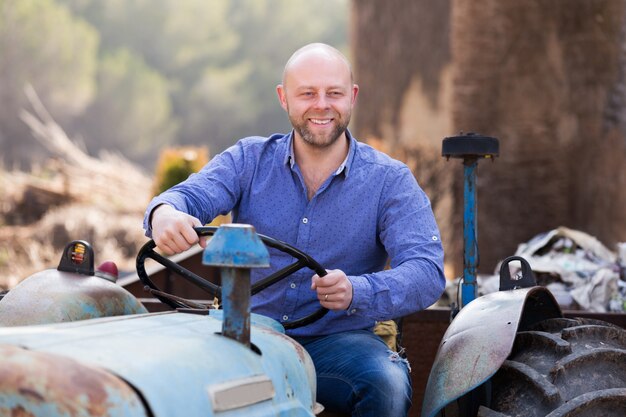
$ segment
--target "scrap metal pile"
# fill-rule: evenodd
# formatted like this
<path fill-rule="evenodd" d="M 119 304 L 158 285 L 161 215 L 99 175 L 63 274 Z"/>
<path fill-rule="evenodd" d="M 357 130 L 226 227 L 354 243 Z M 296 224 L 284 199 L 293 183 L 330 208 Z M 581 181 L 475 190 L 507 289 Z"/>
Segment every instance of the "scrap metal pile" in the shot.
<path fill-rule="evenodd" d="M 563 309 L 585 310 L 593 312 L 626 312 L 626 243 L 618 243 L 615 253 L 610 250 L 596 238 L 584 232 L 563 227 L 558 228 L 536 236 L 529 241 L 518 246 L 515 255 L 525 258 L 529 263 L 535 275 L 538 284 L 547 287 L 553 294 Z M 483 295 L 498 290 L 500 276 L 495 275 L 478 275 L 478 294 Z M 495 270 L 499 271 L 500 265 Z"/>

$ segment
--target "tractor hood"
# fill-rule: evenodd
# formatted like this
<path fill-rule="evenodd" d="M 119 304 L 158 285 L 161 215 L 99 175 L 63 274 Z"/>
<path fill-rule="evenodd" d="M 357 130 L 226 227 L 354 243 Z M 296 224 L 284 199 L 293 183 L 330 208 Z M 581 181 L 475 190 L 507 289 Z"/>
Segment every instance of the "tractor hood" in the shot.
<path fill-rule="evenodd" d="M 3 381 L 14 380 L 14 390 L 25 402 L 17 404 L 13 396 L 0 392 L 0 409 L 21 407 L 23 411 L 35 410 L 51 398 L 51 384 L 62 389 L 66 384 L 68 393 L 57 393 L 59 397 L 69 397 L 69 392 L 93 387 L 87 381 L 104 380 L 99 392 L 108 393 L 110 398 L 129 396 L 128 391 L 135 392 L 142 400 L 116 402 L 149 409 L 143 413 L 125 409 L 116 415 L 187 416 L 212 416 L 221 411 L 228 412 L 229 416 L 262 416 L 277 415 L 312 416 L 315 403 L 315 376 L 312 361 L 302 347 L 282 333 L 280 324 L 261 316 L 252 315 L 251 338 L 252 349 L 219 334 L 222 328 L 221 311 L 212 311 L 210 315 L 191 314 L 176 312 L 122 316 L 58 324 L 0 328 L 0 376 Z M 115 415 L 109 408 L 115 405 L 112 400 L 105 407 L 82 414 L 73 412 L 67 415 Z M 74 370 L 58 372 L 58 363 L 65 363 Z M 61 415 L 49 411 L 39 415 Z M 118 387 L 127 383 L 132 389 Z"/>
<path fill-rule="evenodd" d="M 425 393 L 421 416 L 428 417 L 434 416 L 447 405 L 479 386 L 493 376 L 511 352 L 518 328 L 523 329 L 541 320 L 549 318 L 562 317 L 562 313 L 558 304 L 551 293 L 545 287 L 535 287 L 496 292 L 476 299 L 462 309 L 446 331 L 433 364 Z"/>
<path fill-rule="evenodd" d="M 139 303 L 135 297 L 119 285 L 94 275 L 88 275 L 49 269 L 34 274 L 21 282 L 0 300 L 0 326 L 22 326 L 40 324 L 58 323 L 104 317 L 134 314 L 147 313 L 145 307 Z"/>
<path fill-rule="evenodd" d="M 94 266 L 94 253 L 88 242 L 77 240 L 68 244 L 64 250 L 57 268 L 44 270 L 26 278 L 0 300 L 0 326 L 20 326 L 68 322 L 103 317 L 147 313 L 145 308 L 136 298 L 123 288 L 115 283 L 117 276 L 117 268 L 113 262 L 105 262 L 96 270 Z"/>

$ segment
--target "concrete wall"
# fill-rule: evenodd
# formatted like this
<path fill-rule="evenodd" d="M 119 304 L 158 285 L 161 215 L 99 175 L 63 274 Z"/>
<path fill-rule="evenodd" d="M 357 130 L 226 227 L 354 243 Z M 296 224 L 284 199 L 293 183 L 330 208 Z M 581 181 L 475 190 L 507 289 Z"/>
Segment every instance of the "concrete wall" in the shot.
<path fill-rule="evenodd" d="M 500 138 L 501 156 L 495 163 L 480 163 L 478 184 L 480 271 L 491 273 L 499 260 L 513 253 L 518 245 L 539 233 L 561 225 L 586 231 L 610 246 L 626 239 L 626 116 L 624 0 L 531 0 L 522 2 L 493 0 L 414 1 L 410 2 L 358 0 L 352 3 L 352 52 L 357 82 L 361 83 L 361 93 L 353 129 L 357 136 L 408 162 L 431 198 L 443 234 L 447 262 L 453 275 L 461 274 L 462 213 L 461 170 L 452 162 L 445 163 L 439 156 L 442 138 L 462 132 L 476 132 Z"/>

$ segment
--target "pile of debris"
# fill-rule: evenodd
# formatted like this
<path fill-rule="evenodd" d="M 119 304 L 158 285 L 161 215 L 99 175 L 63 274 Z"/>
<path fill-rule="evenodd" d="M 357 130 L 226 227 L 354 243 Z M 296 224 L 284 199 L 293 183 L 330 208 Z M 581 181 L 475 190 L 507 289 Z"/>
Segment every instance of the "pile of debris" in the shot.
<path fill-rule="evenodd" d="M 626 243 L 618 243 L 616 253 L 610 250 L 594 237 L 583 232 L 562 227 L 550 231 L 536 236 L 526 243 L 519 245 L 515 255 L 520 256 L 528 261 L 539 284 L 546 287 L 551 291 L 562 308 L 577 310 L 581 309 L 593 312 L 626 312 Z M 499 290 L 499 274 L 491 275 L 479 275 L 477 279 L 479 296 Z M 501 268 L 498 264 L 496 272 Z"/>
<path fill-rule="evenodd" d="M 97 263 L 109 260 L 115 261 L 121 270 L 134 270 L 134 258 L 140 247 L 147 240 L 143 234 L 142 225 L 143 212 L 151 196 L 152 179 L 138 167 L 121 156 L 108 153 L 95 158 L 87 154 L 77 142 L 70 139 L 43 107 L 31 89 L 28 93 L 34 111 L 30 112 L 24 111 L 21 116 L 39 142 L 49 150 L 52 156 L 48 161 L 28 172 L 0 170 L 0 192 L 3 196 L 0 207 L 0 289 L 11 288 L 24 278 L 43 269 L 56 267 L 66 244 L 73 240 L 86 240 L 93 246 Z"/>

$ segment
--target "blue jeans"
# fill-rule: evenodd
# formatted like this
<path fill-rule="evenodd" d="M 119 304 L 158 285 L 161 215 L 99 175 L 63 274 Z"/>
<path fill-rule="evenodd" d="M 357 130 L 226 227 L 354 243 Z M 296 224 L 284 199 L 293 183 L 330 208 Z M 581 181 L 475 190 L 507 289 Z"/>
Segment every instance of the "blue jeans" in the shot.
<path fill-rule="evenodd" d="M 307 351 L 313 360 L 317 375 L 317 401 L 330 411 L 345 413 L 360 417 L 405 417 L 411 404 L 412 389 L 409 374 L 409 363 L 395 352 L 391 351 L 382 340 L 372 332 L 364 330 L 359 330 L 318 337 L 299 337 L 295 338 Z"/>

